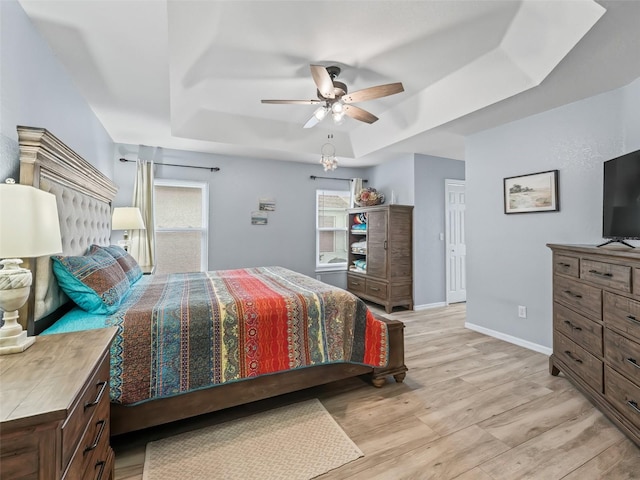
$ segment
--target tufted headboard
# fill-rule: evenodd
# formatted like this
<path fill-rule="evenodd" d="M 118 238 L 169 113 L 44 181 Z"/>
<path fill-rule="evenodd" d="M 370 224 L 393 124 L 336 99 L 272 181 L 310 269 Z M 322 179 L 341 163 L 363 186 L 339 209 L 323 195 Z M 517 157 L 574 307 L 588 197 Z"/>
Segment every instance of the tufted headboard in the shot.
<path fill-rule="evenodd" d="M 112 181 L 45 129 L 19 126 L 18 130 L 20 153 L 20 183 L 30 185 L 56 195 L 63 249 L 62 255 L 83 255 L 91 244 L 108 245 L 111 232 L 111 203 L 118 189 Z M 29 299 L 20 312 L 20 320 L 31 336 L 39 333 L 56 320 L 65 305 L 71 303 L 58 286 L 52 270 L 51 259 L 47 256 L 29 262 L 23 267 L 32 269 L 33 283 Z"/>

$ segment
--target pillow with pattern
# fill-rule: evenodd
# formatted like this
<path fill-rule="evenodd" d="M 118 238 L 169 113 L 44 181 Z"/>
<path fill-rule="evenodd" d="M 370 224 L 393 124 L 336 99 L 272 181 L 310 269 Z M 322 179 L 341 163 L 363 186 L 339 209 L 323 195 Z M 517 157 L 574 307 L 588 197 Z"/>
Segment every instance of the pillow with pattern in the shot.
<path fill-rule="evenodd" d="M 119 264 L 125 273 L 131 285 L 141 278 L 143 274 L 139 265 L 135 259 L 126 251 L 121 247 L 116 245 L 104 246 L 94 245 L 90 246 L 89 253 L 91 254 L 98 250 L 103 250 L 112 256 Z"/>
<path fill-rule="evenodd" d="M 54 273 L 62 290 L 80 307 L 88 312 L 100 314 L 109 314 L 115 312 L 131 286 L 125 273 L 115 258 L 106 252 L 99 250 L 83 256 L 52 256 Z"/>

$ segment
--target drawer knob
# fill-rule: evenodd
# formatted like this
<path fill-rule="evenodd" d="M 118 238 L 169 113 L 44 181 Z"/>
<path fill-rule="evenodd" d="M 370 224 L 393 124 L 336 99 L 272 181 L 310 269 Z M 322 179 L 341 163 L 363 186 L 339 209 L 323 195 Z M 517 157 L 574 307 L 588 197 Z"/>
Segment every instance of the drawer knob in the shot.
<path fill-rule="evenodd" d="M 584 362 L 580 359 L 575 357 L 574 356 L 571 351 L 567 350 L 564 351 L 564 352 L 569 358 L 577 363 L 581 364 Z"/>
<path fill-rule="evenodd" d="M 99 426 L 99 429 L 93 443 L 89 446 L 88 446 L 84 449 L 83 454 L 85 454 L 97 448 L 106 425 L 106 421 L 104 420 L 98 420 L 100 421 L 96 422 L 96 426 L 100 425 Z"/>
<path fill-rule="evenodd" d="M 640 321 L 633 315 L 627 315 L 627 317 L 626 318 L 632 321 L 640 324 Z"/>
<path fill-rule="evenodd" d="M 562 262 L 559 262 L 558 265 L 562 267 L 568 268 L 571 267 L 571 264 L 566 263 Z"/>
<path fill-rule="evenodd" d="M 580 299 L 583 298 L 582 295 L 574 293 L 573 292 L 569 290 L 566 290 L 563 292 L 570 296 Z"/>
<path fill-rule="evenodd" d="M 609 273 L 605 273 L 595 270 L 591 269 L 593 270 L 589 270 L 589 273 L 599 276 L 610 278 L 613 277 L 613 274 Z"/>
<path fill-rule="evenodd" d="M 378 291 L 380 291 L 380 288 L 374 287 L 370 287 L 370 289 L 377 292 Z"/>
<path fill-rule="evenodd" d="M 636 401 L 630 400 L 626 402 L 635 412 L 640 414 L 640 408 L 638 408 L 638 404 Z"/>
<path fill-rule="evenodd" d="M 107 381 L 103 381 L 96 384 L 97 387 L 100 387 L 100 390 L 98 392 L 94 401 L 86 403 L 84 406 L 85 410 L 89 408 L 93 407 L 100 403 L 101 400 L 107 385 Z"/>
<path fill-rule="evenodd" d="M 627 358 L 626 361 L 631 364 L 637 368 L 640 368 L 640 365 L 639 365 L 637 360 L 633 358 Z"/>

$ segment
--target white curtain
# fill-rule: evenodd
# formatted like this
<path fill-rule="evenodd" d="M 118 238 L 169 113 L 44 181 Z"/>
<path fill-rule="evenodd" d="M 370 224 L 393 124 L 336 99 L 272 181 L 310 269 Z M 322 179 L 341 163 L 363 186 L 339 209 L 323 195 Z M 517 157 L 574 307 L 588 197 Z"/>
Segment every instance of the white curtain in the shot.
<path fill-rule="evenodd" d="M 137 207 L 140 209 L 146 228 L 145 230 L 133 230 L 130 235 L 131 239 L 131 255 L 138 261 L 139 265 L 146 267 L 153 267 L 155 264 L 155 239 L 154 216 L 154 162 L 151 160 L 144 160 L 139 158 L 137 161 L 137 170 L 133 193 L 132 206 Z"/>
<path fill-rule="evenodd" d="M 351 181 L 351 196 L 350 207 L 352 208 L 357 206 L 355 202 L 355 198 L 358 193 L 362 190 L 362 187 L 363 183 L 361 178 L 352 178 Z"/>

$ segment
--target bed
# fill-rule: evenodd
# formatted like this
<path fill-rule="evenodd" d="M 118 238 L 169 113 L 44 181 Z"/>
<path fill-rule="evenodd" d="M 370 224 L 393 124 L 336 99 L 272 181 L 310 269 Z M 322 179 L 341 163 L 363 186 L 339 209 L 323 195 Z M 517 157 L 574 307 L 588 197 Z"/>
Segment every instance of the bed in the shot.
<path fill-rule="evenodd" d="M 30 298 L 19 314 L 30 335 L 52 334 L 81 329 L 114 326 L 119 330 L 111 350 L 111 434 L 115 435 L 166 423 L 354 376 L 367 375 L 375 386 L 383 386 L 387 375 L 402 383 L 406 372 L 402 322 L 373 315 L 362 301 L 350 294 L 298 273 L 278 266 L 187 274 L 142 276 L 137 270 L 118 299 L 117 307 L 91 314 L 79 308 L 63 291 L 53 270 L 62 260 L 43 257 L 27 265 L 33 270 L 34 282 Z M 54 194 L 57 198 L 63 245 L 62 259 L 79 258 L 89 253 L 99 255 L 107 251 L 118 261 L 110 246 L 111 203 L 118 189 L 108 178 L 45 129 L 18 126 L 20 149 L 20 183 L 29 184 Z M 131 363 L 134 357 L 149 367 L 144 369 Z M 177 359 L 193 366 L 193 370 L 186 369 Z M 160 297 L 168 301 L 158 308 Z"/>

